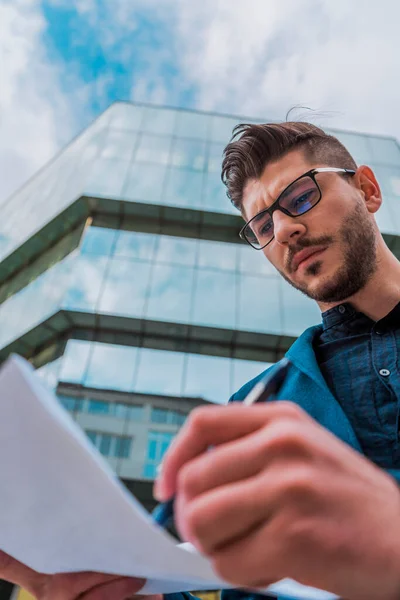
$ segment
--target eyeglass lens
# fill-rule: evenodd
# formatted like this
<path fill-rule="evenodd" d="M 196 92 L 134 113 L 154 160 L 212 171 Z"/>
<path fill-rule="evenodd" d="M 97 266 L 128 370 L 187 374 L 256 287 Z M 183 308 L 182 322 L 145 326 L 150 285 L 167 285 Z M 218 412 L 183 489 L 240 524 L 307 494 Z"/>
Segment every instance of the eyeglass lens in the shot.
<path fill-rule="evenodd" d="M 279 207 L 285 210 L 292 217 L 298 216 L 310 210 L 320 199 L 320 191 L 316 183 L 312 177 L 308 176 L 295 181 L 287 188 L 278 199 Z M 259 248 L 265 246 L 273 238 L 274 232 L 273 220 L 268 211 L 263 211 L 254 217 L 248 224 L 244 232 L 247 240 L 255 247 Z"/>

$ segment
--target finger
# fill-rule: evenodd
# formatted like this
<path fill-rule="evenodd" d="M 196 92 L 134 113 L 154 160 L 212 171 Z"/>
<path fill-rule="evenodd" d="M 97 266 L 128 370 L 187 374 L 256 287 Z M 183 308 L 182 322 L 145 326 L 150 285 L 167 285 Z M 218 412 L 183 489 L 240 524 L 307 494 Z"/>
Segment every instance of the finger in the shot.
<path fill-rule="evenodd" d="M 177 490 L 178 495 L 182 494 L 187 501 L 209 490 L 252 477 L 259 473 L 277 460 L 283 463 L 282 469 L 287 468 L 289 461 L 292 465 L 311 455 L 307 442 L 307 434 L 302 432 L 303 424 L 293 424 L 293 420 L 282 418 L 243 438 L 215 447 L 209 452 L 204 453 L 185 464 L 178 475 Z"/>
<path fill-rule="evenodd" d="M 60 573 L 49 577 L 48 588 L 46 592 L 46 600 L 71 600 L 75 599 L 86 593 L 92 589 L 102 585 L 112 583 L 121 579 L 120 575 L 100 573 L 98 572 L 76 572 L 72 573 Z M 135 578 L 124 577 L 123 579 L 128 581 L 133 586 L 142 581 Z M 140 586 L 144 585 L 140 583 Z"/>
<path fill-rule="evenodd" d="M 252 530 L 270 518 L 274 510 L 272 503 L 266 501 L 265 484 L 265 478 L 258 476 L 242 481 L 219 487 L 197 497 L 192 502 L 186 502 L 178 495 L 176 502 L 176 514 L 175 519 L 177 528 L 183 539 L 191 541 L 202 554 L 211 555 L 216 552 L 219 547 L 227 545 Z"/>
<path fill-rule="evenodd" d="M 10 582 L 18 585 L 24 588 L 33 595 L 37 595 L 44 585 L 47 575 L 36 572 L 4 552 L 0 550 L 0 577 Z"/>
<path fill-rule="evenodd" d="M 205 451 L 210 447 L 228 442 L 249 434 L 257 430 L 273 420 L 283 415 L 298 419 L 304 412 L 293 403 L 280 401 L 251 406 L 235 405 L 233 404 L 221 407 L 208 407 L 195 410 L 191 415 L 172 445 L 164 458 L 162 471 L 155 485 L 154 493 L 158 500 L 166 500 L 173 496 L 176 490 L 176 484 L 177 474 L 183 465 Z"/>
<path fill-rule="evenodd" d="M 111 581 L 100 584 L 90 589 L 81 595 L 79 600 L 108 600 L 112 597 L 112 600 L 126 600 L 137 594 L 142 588 L 145 582 L 144 579 L 120 577 Z"/>
<path fill-rule="evenodd" d="M 245 537 L 241 537 L 221 548 L 211 556 L 211 562 L 214 570 L 221 578 L 237 587 L 261 589 L 285 577 L 291 577 L 290 564 L 290 558 L 285 550 L 284 545 L 275 531 L 275 524 L 273 520 L 251 530 Z M 282 555 L 286 560 L 282 562 Z"/>

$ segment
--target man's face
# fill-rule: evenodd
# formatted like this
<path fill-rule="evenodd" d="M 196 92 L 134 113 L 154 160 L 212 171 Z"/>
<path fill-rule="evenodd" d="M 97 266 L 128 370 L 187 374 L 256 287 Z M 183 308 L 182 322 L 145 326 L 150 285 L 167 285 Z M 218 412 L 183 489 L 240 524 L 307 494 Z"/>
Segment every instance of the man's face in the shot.
<path fill-rule="evenodd" d="M 321 303 L 342 302 L 364 287 L 376 268 L 376 231 L 374 222 L 365 205 L 363 193 L 356 180 L 333 173 L 319 173 L 316 178 L 322 193 L 321 201 L 308 212 L 295 218 L 289 216 L 278 210 L 273 213 L 274 240 L 262 250 L 266 257 L 290 284 L 311 298 Z M 321 166 L 342 167 L 337 165 L 310 164 L 301 151 L 292 151 L 277 161 L 267 165 L 260 179 L 247 181 L 243 195 L 243 209 L 247 220 L 272 204 L 290 183 L 307 171 Z"/>

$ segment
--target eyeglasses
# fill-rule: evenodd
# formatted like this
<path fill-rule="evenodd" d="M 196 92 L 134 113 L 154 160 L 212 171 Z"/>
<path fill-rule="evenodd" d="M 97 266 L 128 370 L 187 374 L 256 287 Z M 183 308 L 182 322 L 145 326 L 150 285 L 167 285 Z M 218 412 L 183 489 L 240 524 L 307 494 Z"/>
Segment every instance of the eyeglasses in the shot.
<path fill-rule="evenodd" d="M 240 237 L 245 240 L 254 248 L 258 250 L 262 249 L 270 243 L 274 237 L 274 225 L 272 215 L 277 209 L 289 216 L 294 218 L 302 215 L 309 211 L 316 206 L 321 199 L 322 193 L 320 188 L 316 180 L 316 174 L 324 172 L 330 172 L 351 175 L 355 174 L 354 170 L 339 168 L 322 167 L 313 169 L 302 175 L 285 188 L 276 201 L 268 208 L 261 211 L 246 223 L 239 233 Z"/>

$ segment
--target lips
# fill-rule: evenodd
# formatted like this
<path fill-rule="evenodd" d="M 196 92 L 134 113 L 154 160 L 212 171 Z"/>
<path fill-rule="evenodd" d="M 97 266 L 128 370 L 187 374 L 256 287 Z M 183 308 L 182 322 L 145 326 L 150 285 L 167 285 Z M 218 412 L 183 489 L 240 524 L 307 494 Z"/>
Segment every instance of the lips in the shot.
<path fill-rule="evenodd" d="M 316 255 L 320 253 L 326 249 L 326 247 L 320 246 L 313 247 L 307 248 L 296 253 L 292 261 L 293 270 L 295 271 L 299 268 L 300 264 L 315 254 Z"/>

